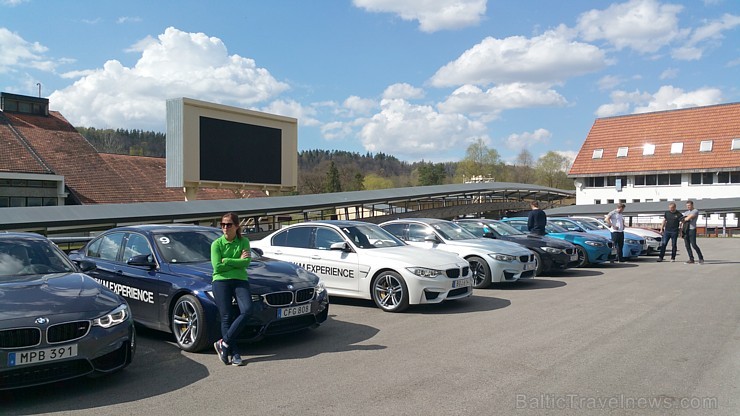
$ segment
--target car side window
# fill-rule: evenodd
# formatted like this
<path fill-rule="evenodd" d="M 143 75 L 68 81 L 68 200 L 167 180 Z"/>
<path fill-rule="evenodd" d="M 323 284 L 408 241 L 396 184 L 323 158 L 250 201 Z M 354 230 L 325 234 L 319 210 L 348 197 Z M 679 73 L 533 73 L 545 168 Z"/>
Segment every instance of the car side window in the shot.
<path fill-rule="evenodd" d="M 332 244 L 345 241 L 340 234 L 333 230 L 328 228 L 318 227 L 316 230 L 314 248 L 324 250 L 329 250 Z"/>
<path fill-rule="evenodd" d="M 403 224 L 395 223 L 393 224 L 388 224 L 383 226 L 384 229 L 398 238 L 402 240 L 405 240 L 404 232 L 406 228 L 406 224 Z"/>
<path fill-rule="evenodd" d="M 424 225 L 416 224 L 409 224 L 408 233 L 408 240 L 414 242 L 424 242 L 426 237 L 433 234 L 430 228 Z"/>
<path fill-rule="evenodd" d="M 310 244 L 311 234 L 315 227 L 294 227 L 285 231 L 284 241 L 282 236 L 276 236 L 273 240 L 273 245 L 301 248 L 309 248 Z"/>
<path fill-rule="evenodd" d="M 124 255 L 123 260 L 126 261 L 135 256 L 142 255 L 151 255 L 152 251 L 146 238 L 139 234 L 129 234 L 124 249 Z"/>
<path fill-rule="evenodd" d="M 90 243 L 87 247 L 86 250 L 85 255 L 89 257 L 100 257 L 99 252 L 101 246 L 102 238 L 98 238 Z"/>
<path fill-rule="evenodd" d="M 113 233 L 104 236 L 100 238 L 100 246 L 97 258 L 98 257 L 104 260 L 116 261 L 123 239 L 124 233 Z"/>

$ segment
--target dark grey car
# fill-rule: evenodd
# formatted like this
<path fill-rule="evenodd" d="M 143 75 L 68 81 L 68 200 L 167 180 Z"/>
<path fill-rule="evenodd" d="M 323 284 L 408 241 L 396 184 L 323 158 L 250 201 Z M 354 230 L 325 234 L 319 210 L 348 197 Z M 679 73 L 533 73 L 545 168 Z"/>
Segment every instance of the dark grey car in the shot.
<path fill-rule="evenodd" d="M 43 384 L 88 375 L 99 375 L 117 371 L 131 363 L 135 350 L 135 333 L 133 320 L 128 305 L 124 299 L 102 286 L 82 271 L 95 267 L 91 262 L 74 263 L 59 249 L 43 236 L 29 233 L 0 233 L 0 390 Z"/>

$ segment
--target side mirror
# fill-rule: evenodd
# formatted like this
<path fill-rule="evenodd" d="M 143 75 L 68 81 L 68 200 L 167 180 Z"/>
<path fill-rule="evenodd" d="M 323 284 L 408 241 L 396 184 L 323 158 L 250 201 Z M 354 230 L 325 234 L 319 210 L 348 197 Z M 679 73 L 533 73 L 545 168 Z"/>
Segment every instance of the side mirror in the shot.
<path fill-rule="evenodd" d="M 97 269 L 96 263 L 92 261 L 88 260 L 80 260 L 75 262 L 78 266 L 82 272 L 89 272 Z"/>
<path fill-rule="evenodd" d="M 431 235 L 431 234 L 424 237 L 424 242 L 438 243 L 439 241 L 435 235 Z"/>
<path fill-rule="evenodd" d="M 143 254 L 144 255 L 139 255 L 131 257 L 126 263 L 129 265 L 136 266 L 146 267 L 150 269 L 156 268 L 156 263 L 150 259 L 151 255 Z"/>
<path fill-rule="evenodd" d="M 483 235 L 484 237 L 489 238 L 495 239 L 496 237 L 494 233 L 490 232 L 485 232 Z"/>
<path fill-rule="evenodd" d="M 263 256 L 264 256 L 264 251 L 260 248 L 252 247 L 250 248 L 258 254 L 258 255 Z"/>
<path fill-rule="evenodd" d="M 338 242 L 336 243 L 332 243 L 330 246 L 330 250 L 349 251 L 349 247 L 346 242 Z"/>

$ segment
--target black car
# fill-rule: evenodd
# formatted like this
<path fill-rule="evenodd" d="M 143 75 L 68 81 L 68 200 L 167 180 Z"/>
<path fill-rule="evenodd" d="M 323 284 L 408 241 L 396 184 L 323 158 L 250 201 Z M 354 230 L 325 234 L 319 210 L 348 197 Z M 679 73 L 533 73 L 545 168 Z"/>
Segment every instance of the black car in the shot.
<path fill-rule="evenodd" d="M 518 243 L 534 251 L 537 264 L 536 276 L 550 271 L 578 266 L 578 255 L 576 246 L 568 242 L 550 237 L 524 233 L 505 223 L 490 219 L 459 219 L 454 221 L 463 228 L 477 236 L 504 240 Z"/>
<path fill-rule="evenodd" d="M 221 337 L 219 316 L 212 292 L 212 266 L 210 260 L 210 247 L 212 242 L 222 235 L 220 230 L 210 227 L 186 225 L 140 225 L 110 229 L 87 243 L 83 248 L 69 255 L 74 259 L 94 261 L 97 268 L 90 274 L 103 285 L 126 298 L 130 305 L 136 322 L 150 328 L 173 333 L 178 346 L 185 351 L 201 351 Z M 251 265 L 247 268 L 252 295 L 253 309 L 250 321 L 238 338 L 243 341 L 260 339 L 265 336 L 292 332 L 319 326 L 328 318 L 328 294 L 318 276 L 294 264 L 263 257 L 260 251 L 253 249 Z"/>
<path fill-rule="evenodd" d="M 135 352 L 135 331 L 131 313 L 124 299 L 101 285 L 82 272 L 94 268 L 94 264 L 87 262 L 75 264 L 57 247 L 43 236 L 29 233 L 0 233 L 0 390 L 37 385 L 88 375 L 100 375 L 120 370 L 131 363 Z"/>

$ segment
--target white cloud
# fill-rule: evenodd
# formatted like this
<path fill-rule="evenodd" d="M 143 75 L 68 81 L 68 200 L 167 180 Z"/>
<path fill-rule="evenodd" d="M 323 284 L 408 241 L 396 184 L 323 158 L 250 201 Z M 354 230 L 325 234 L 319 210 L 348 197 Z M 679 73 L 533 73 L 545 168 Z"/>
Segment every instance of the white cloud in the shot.
<path fill-rule="evenodd" d="M 511 83 L 515 82 L 530 83 L 557 83 L 573 77 L 600 70 L 608 64 L 604 52 L 592 45 L 574 41 L 569 30 L 563 26 L 557 29 L 548 31 L 539 36 L 531 38 L 516 36 L 500 39 L 488 37 L 465 52 L 458 58 L 439 69 L 430 80 L 432 85 L 439 87 L 456 86 L 468 84 L 485 85 L 495 83 Z"/>
<path fill-rule="evenodd" d="M 434 161 L 450 160 L 448 151 L 456 151 L 467 146 L 468 142 L 485 137 L 487 129 L 484 123 L 468 119 L 465 115 L 438 113 L 430 106 L 414 105 L 402 99 L 381 100 L 381 111 L 365 122 L 361 129 L 359 136 L 366 151 L 390 153 L 404 160 L 417 160 L 421 158 Z"/>
<path fill-rule="evenodd" d="M 125 126 L 135 128 L 162 130 L 165 123 L 165 102 L 167 98 L 184 97 L 246 107 L 272 99 L 288 88 L 287 84 L 277 81 L 266 69 L 257 67 L 254 60 L 235 55 L 229 55 L 225 46 L 220 39 L 200 33 L 189 33 L 170 27 L 156 39 L 148 38 L 138 43 L 129 50 L 141 52 L 141 56 L 133 67 L 126 67 L 116 60 L 107 61 L 102 68 L 96 69 L 65 89 L 54 92 L 49 98 L 53 109 L 61 111 L 74 125 L 104 128 Z"/>
<path fill-rule="evenodd" d="M 420 30 L 424 32 L 433 32 L 448 29 L 457 29 L 470 26 L 477 25 L 485 14 L 487 0 L 352 0 L 355 6 L 371 12 L 392 13 L 407 21 L 418 20 Z"/>
<path fill-rule="evenodd" d="M 11 6 L 16 6 L 29 1 L 31 0 L 2 0 L 0 2 L 2 5 Z"/>
<path fill-rule="evenodd" d="M 345 122 L 339 121 L 334 121 L 325 124 L 321 126 L 320 130 L 323 137 L 328 140 L 336 140 L 343 139 L 349 137 L 353 134 L 353 127 L 352 123 Z"/>
<path fill-rule="evenodd" d="M 304 106 L 293 100 L 275 100 L 268 105 L 260 109 L 260 111 L 294 118 L 298 119 L 299 126 L 318 126 L 320 123 L 315 117 L 317 113 L 316 109 L 310 106 Z"/>
<path fill-rule="evenodd" d="M 509 135 L 506 140 L 506 146 L 510 149 L 519 151 L 525 148 L 530 148 L 536 145 L 546 144 L 552 136 L 552 133 L 545 129 L 540 128 L 532 132 L 517 133 Z"/>
<path fill-rule="evenodd" d="M 371 114 L 372 110 L 376 108 L 378 104 L 375 100 L 363 98 L 355 96 L 351 96 L 344 100 L 343 107 L 344 109 L 348 110 L 348 116 L 353 117 L 357 115 L 366 115 Z"/>
<path fill-rule="evenodd" d="M 624 82 L 624 80 L 622 77 L 613 75 L 606 75 L 600 79 L 597 83 L 599 90 L 610 90 L 616 87 Z"/>
<path fill-rule="evenodd" d="M 596 112 L 597 117 L 605 117 L 631 113 L 640 113 L 704 106 L 722 103 L 722 94 L 720 90 L 715 88 L 702 88 L 688 92 L 672 86 L 663 86 L 654 94 L 637 91 L 632 92 L 620 91 L 614 91 L 611 95 L 612 103 L 601 105 Z"/>
<path fill-rule="evenodd" d="M 652 97 L 650 101 L 646 106 L 635 107 L 634 113 L 639 113 L 677 109 L 718 104 L 722 102 L 722 94 L 720 90 L 715 88 L 702 88 L 692 91 L 685 92 L 682 89 L 671 86 L 662 86 Z"/>
<path fill-rule="evenodd" d="M 423 89 L 415 87 L 409 84 L 405 83 L 396 83 L 386 88 L 382 95 L 382 98 L 387 99 L 419 99 L 424 97 L 425 93 Z"/>
<path fill-rule="evenodd" d="M 671 4 L 661 4 L 656 0 L 631 0 L 625 3 L 614 3 L 604 10 L 591 10 L 580 15 L 576 27 L 585 41 L 605 40 L 619 50 L 630 48 L 641 53 L 654 53 L 664 46 L 685 35 L 678 27 L 678 14 L 683 10 L 683 6 Z"/>
<path fill-rule="evenodd" d="M 142 22 L 142 18 L 133 16 L 121 16 L 123 17 L 119 17 L 116 21 L 116 23 L 120 24 L 129 23 L 137 23 Z"/>
<path fill-rule="evenodd" d="M 697 60 L 701 58 L 705 49 L 713 44 L 718 44 L 724 37 L 722 32 L 734 29 L 740 25 L 740 16 L 728 14 L 724 14 L 721 19 L 709 22 L 693 31 L 685 45 L 675 48 L 671 54 L 673 58 L 681 60 Z"/>
<path fill-rule="evenodd" d="M 665 70 L 660 74 L 659 79 L 663 80 L 668 79 L 672 79 L 677 77 L 680 71 L 676 68 L 669 68 Z"/>
<path fill-rule="evenodd" d="M 499 85 L 484 91 L 478 87 L 471 85 L 462 86 L 456 90 L 443 102 L 438 104 L 439 111 L 446 113 L 465 113 L 483 116 L 486 121 L 496 118 L 501 111 L 507 109 L 536 107 L 543 106 L 562 106 L 568 103 L 565 98 L 544 84 L 535 84 L 513 83 Z"/>
<path fill-rule="evenodd" d="M 554 152 L 566 158 L 567 160 L 566 166 L 567 164 L 567 166 L 565 170 L 566 172 L 570 170 L 575 159 L 578 154 L 578 152 L 577 151 L 567 150 L 555 150 Z"/>
<path fill-rule="evenodd" d="M 30 68 L 48 72 L 53 72 L 60 62 L 48 58 L 44 55 L 49 49 L 37 42 L 30 43 L 17 34 L 12 32 L 5 28 L 0 27 L 0 73 L 5 73 L 15 71 L 20 68 Z"/>

